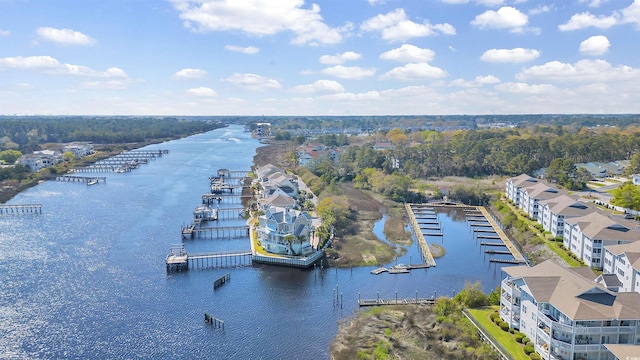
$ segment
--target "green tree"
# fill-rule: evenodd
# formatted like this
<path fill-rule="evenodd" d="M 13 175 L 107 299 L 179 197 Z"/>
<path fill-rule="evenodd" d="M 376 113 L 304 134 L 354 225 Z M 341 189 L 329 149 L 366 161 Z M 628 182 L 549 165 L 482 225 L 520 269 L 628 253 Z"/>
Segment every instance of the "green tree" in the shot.
<path fill-rule="evenodd" d="M 632 183 L 631 182 L 627 182 L 622 185 L 611 191 L 613 197 L 611 201 L 612 204 L 626 208 L 636 210 L 640 210 L 640 188 Z"/>
<path fill-rule="evenodd" d="M 70 151 L 67 151 L 63 153 L 63 160 L 67 162 L 73 161 L 75 159 L 75 155 L 74 153 Z"/>
<path fill-rule="evenodd" d="M 16 160 L 22 156 L 21 152 L 17 150 L 3 150 L 5 151 L 0 151 L 0 160 L 1 160 L 8 164 L 14 164 Z"/>

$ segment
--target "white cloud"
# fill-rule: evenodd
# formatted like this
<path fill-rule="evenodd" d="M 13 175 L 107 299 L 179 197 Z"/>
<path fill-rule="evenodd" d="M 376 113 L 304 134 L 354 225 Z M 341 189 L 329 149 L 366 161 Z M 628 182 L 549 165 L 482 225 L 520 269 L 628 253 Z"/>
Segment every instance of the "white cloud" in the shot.
<path fill-rule="evenodd" d="M 572 16 L 567 23 L 559 25 L 558 28 L 562 31 L 569 31 L 592 27 L 603 29 L 607 29 L 616 25 L 629 24 L 635 24 L 636 26 L 640 26 L 640 0 L 634 0 L 632 4 L 621 10 L 615 11 L 610 15 L 603 15 L 597 16 L 588 12 L 579 13 Z"/>
<path fill-rule="evenodd" d="M 356 66 L 351 67 L 347 67 L 340 65 L 335 66 L 326 68 L 322 70 L 322 73 L 328 75 L 339 78 L 348 79 L 360 79 L 372 76 L 375 74 L 376 70 L 373 68 L 364 68 Z"/>
<path fill-rule="evenodd" d="M 515 76 L 519 81 L 536 80 L 555 81 L 562 82 L 568 81 L 583 82 L 601 82 L 606 83 L 620 81 L 636 81 L 640 80 L 640 69 L 633 68 L 628 66 L 620 66 L 614 67 L 605 60 L 582 60 L 574 64 L 563 63 L 558 61 L 552 61 L 538 66 L 534 66 L 524 69 Z"/>
<path fill-rule="evenodd" d="M 608 2 L 608 0 L 581 0 L 579 1 L 583 3 L 587 2 L 589 3 L 588 6 L 594 8 L 600 7 L 601 4 Z"/>
<path fill-rule="evenodd" d="M 403 44 L 401 47 L 390 50 L 381 54 L 380 58 L 384 60 L 390 60 L 402 62 L 427 62 L 432 61 L 435 55 L 435 52 L 429 49 L 422 48 L 409 44 Z"/>
<path fill-rule="evenodd" d="M 427 63 L 410 63 L 403 66 L 397 67 L 384 74 L 379 78 L 384 79 L 393 79 L 407 81 L 417 81 L 429 79 L 438 79 L 448 76 L 447 72 L 437 67 L 432 66 Z"/>
<path fill-rule="evenodd" d="M 581 53 L 587 55 L 601 55 L 607 52 L 610 46 L 610 43 L 607 37 L 602 35 L 592 36 L 587 39 L 582 41 L 579 48 Z"/>
<path fill-rule="evenodd" d="M 180 17 L 184 22 L 185 27 L 200 32 L 237 30 L 251 35 L 262 36 L 288 31 L 293 32 L 296 36 L 291 42 L 295 44 L 333 44 L 338 43 L 342 40 L 341 29 L 332 28 L 325 24 L 320 13 L 320 8 L 317 4 L 313 4 L 308 8 L 303 8 L 304 2 L 300 0 L 261 1 L 255 0 L 214 0 L 210 1 L 198 0 L 170 0 L 173 5 L 180 13 Z"/>
<path fill-rule="evenodd" d="M 567 23 L 558 26 L 559 30 L 563 31 L 567 31 L 578 30 L 584 28 L 590 27 L 594 27 L 602 29 L 606 29 L 611 27 L 617 24 L 619 20 L 618 16 L 596 16 L 588 12 L 582 12 L 584 13 L 574 14 Z"/>
<path fill-rule="evenodd" d="M 261 50 L 258 48 L 253 46 L 243 47 L 231 45 L 226 45 L 225 48 L 226 49 L 230 51 L 237 52 L 249 55 L 253 55 L 258 53 Z"/>
<path fill-rule="evenodd" d="M 489 10 L 475 17 L 471 24 L 482 29 L 486 28 L 505 29 L 509 29 L 513 32 L 519 32 L 523 31 L 523 27 L 528 23 L 528 16 L 515 8 L 506 6 L 495 11 L 493 10 Z"/>
<path fill-rule="evenodd" d="M 52 42 L 64 45 L 93 45 L 95 42 L 95 40 L 84 34 L 80 32 L 69 29 L 58 29 L 50 27 L 41 27 L 36 30 L 36 32 L 39 36 L 44 39 Z"/>
<path fill-rule="evenodd" d="M 185 91 L 190 95 L 201 97 L 215 97 L 217 94 L 214 90 L 208 87 L 200 87 L 196 88 L 192 88 Z"/>
<path fill-rule="evenodd" d="M 535 59 L 540 56 L 540 51 L 533 49 L 516 48 L 512 49 L 491 49 L 484 52 L 480 59 L 487 62 L 501 62 L 518 63 L 530 61 Z"/>
<path fill-rule="evenodd" d="M 345 91 L 344 87 L 339 83 L 333 80 L 319 80 L 311 84 L 295 86 L 292 90 L 293 92 L 307 94 L 317 94 L 336 93 L 340 93 Z"/>
<path fill-rule="evenodd" d="M 113 67 L 101 72 L 85 66 L 61 63 L 53 57 L 47 56 L 38 56 L 22 57 L 10 57 L 0 58 L 0 69 L 9 69 L 32 70 L 50 74 L 96 77 L 115 77 L 124 78 L 128 76 L 123 70 Z"/>
<path fill-rule="evenodd" d="M 622 15 L 622 21 L 625 23 L 629 23 L 637 25 L 635 26 L 640 26 L 640 0 L 634 0 L 634 2 L 629 6 L 621 11 Z"/>
<path fill-rule="evenodd" d="M 366 101 L 377 100 L 381 98 L 381 93 L 377 91 L 369 91 L 362 93 L 347 93 L 347 92 L 330 95 L 323 96 L 323 98 L 328 99 L 340 101 Z"/>
<path fill-rule="evenodd" d="M 189 68 L 185 68 L 173 74 L 172 79 L 177 80 L 189 80 L 202 79 L 206 77 L 207 75 L 207 71 L 200 69 Z"/>
<path fill-rule="evenodd" d="M 451 86 L 468 87 L 479 87 L 485 85 L 489 85 L 493 84 L 500 83 L 500 79 L 493 75 L 488 75 L 486 76 L 477 76 L 473 81 L 467 81 L 463 79 L 459 79 L 453 80 L 450 84 Z"/>
<path fill-rule="evenodd" d="M 361 30 L 371 32 L 380 32 L 382 38 L 390 42 L 397 41 L 405 41 L 412 38 L 419 37 L 434 36 L 438 34 L 455 35 L 456 29 L 451 25 L 447 23 L 431 25 L 427 20 L 420 24 L 412 21 L 408 19 L 404 9 L 400 8 L 392 11 L 386 14 L 380 14 L 367 20 L 361 24 Z"/>
<path fill-rule="evenodd" d="M 369 5 L 373 6 L 379 4 L 383 4 L 385 0 L 367 0 L 369 4 Z"/>
<path fill-rule="evenodd" d="M 552 7 L 548 5 L 539 5 L 538 7 L 531 9 L 528 12 L 529 15 L 537 15 L 550 12 L 552 9 Z"/>
<path fill-rule="evenodd" d="M 482 5 L 489 7 L 493 7 L 503 5 L 505 2 L 505 0 L 477 0 L 473 1 L 477 4 Z M 441 2 L 449 4 L 466 4 L 472 1 L 468 0 L 440 0 Z"/>
<path fill-rule="evenodd" d="M 277 89 L 281 87 L 280 83 L 277 80 L 262 76 L 254 74 L 244 74 L 236 73 L 224 79 L 225 81 L 240 87 L 255 91 L 261 91 L 271 89 Z"/>
<path fill-rule="evenodd" d="M 8 36 L 12 33 L 10 31 L 6 30 L 1 30 L 0 28 L 0 36 Z"/>
<path fill-rule="evenodd" d="M 361 54 L 352 51 L 348 51 L 343 53 L 334 55 L 322 55 L 319 59 L 320 64 L 326 64 L 335 65 L 342 64 L 349 61 L 357 60 L 361 58 Z"/>
<path fill-rule="evenodd" d="M 125 79 L 110 79 L 112 80 L 98 81 L 84 81 L 77 84 L 79 88 L 87 90 L 120 90 L 128 88 L 130 81 Z"/>
<path fill-rule="evenodd" d="M 509 82 L 509 83 L 498 84 L 494 88 L 500 91 L 511 93 L 520 94 L 526 94 L 530 95 L 535 94 L 543 94 L 558 90 L 555 86 L 547 84 L 538 84 L 530 85 L 525 83 L 521 83 Z"/>

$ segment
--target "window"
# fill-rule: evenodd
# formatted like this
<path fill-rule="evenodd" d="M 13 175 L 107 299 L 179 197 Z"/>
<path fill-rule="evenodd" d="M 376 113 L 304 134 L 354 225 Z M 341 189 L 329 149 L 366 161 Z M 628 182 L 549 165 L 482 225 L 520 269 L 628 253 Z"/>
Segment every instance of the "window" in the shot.
<path fill-rule="evenodd" d="M 625 275 L 623 270 L 619 268 L 618 269 L 618 273 L 619 275 L 624 277 Z"/>
<path fill-rule="evenodd" d="M 522 313 L 526 314 L 527 310 L 526 306 L 522 306 Z"/>
<path fill-rule="evenodd" d="M 618 259 L 619 263 L 623 264 L 621 265 L 626 265 L 626 264 L 625 260 L 621 257 L 619 258 Z"/>
<path fill-rule="evenodd" d="M 602 244 L 602 240 L 599 240 L 597 239 L 592 241 L 594 242 L 592 243 L 597 244 Z"/>

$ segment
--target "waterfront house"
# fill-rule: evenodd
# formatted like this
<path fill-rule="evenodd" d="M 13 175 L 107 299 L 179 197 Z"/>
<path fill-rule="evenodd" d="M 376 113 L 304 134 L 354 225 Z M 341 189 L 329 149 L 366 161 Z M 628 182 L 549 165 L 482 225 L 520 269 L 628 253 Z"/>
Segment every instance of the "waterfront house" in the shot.
<path fill-rule="evenodd" d="M 561 194 L 559 196 L 544 200 L 540 200 L 538 208 L 538 222 L 543 225 L 543 229 L 550 232 L 555 237 L 562 237 L 564 232 L 564 219 L 569 218 L 583 216 L 597 210 L 595 206 L 579 201 L 574 198 L 567 195 Z"/>
<path fill-rule="evenodd" d="M 593 212 L 588 215 L 565 219 L 565 224 L 563 245 L 582 260 L 587 265 L 593 268 L 603 269 L 603 246 L 629 243 L 640 239 L 640 231 L 632 229 L 609 217 L 598 212 Z"/>
<path fill-rule="evenodd" d="M 267 164 L 263 166 L 256 169 L 255 172 L 258 181 L 260 182 L 267 181 L 268 177 L 272 174 L 279 172 L 284 172 L 273 164 Z"/>
<path fill-rule="evenodd" d="M 640 344 L 640 294 L 631 292 L 623 293 L 616 293 L 595 282 L 593 273 L 586 267 L 574 269 L 563 268 L 550 259 L 533 267 L 523 266 L 506 267 L 501 270 L 507 275 L 501 282 L 500 316 L 507 323 L 525 334 L 533 343 L 536 351 L 545 359 L 553 360 L 568 359 L 584 359 L 588 360 L 615 359 L 604 344 L 617 344 L 636 345 Z"/>
<path fill-rule="evenodd" d="M 88 142 L 73 142 L 63 145 L 63 152 L 72 152 L 76 158 L 80 158 L 94 154 L 94 147 L 92 143 Z"/>
<path fill-rule="evenodd" d="M 310 242 L 312 227 L 312 218 L 307 212 L 272 206 L 264 210 L 264 214 L 258 217 L 259 224 L 256 229 L 258 241 L 265 250 L 272 253 L 288 255 L 305 256 L 313 252 Z"/>
<path fill-rule="evenodd" d="M 516 206 L 520 207 L 522 198 L 522 189 L 538 184 L 540 182 L 536 179 L 526 174 L 522 174 L 518 176 L 507 180 L 506 185 L 506 194 L 507 198 L 511 200 Z"/>
<path fill-rule="evenodd" d="M 640 185 L 640 174 L 633 174 L 632 177 L 632 181 L 633 185 Z"/>
<path fill-rule="evenodd" d="M 63 161 L 62 154 L 61 152 L 54 150 L 39 150 L 41 151 L 36 151 L 31 154 L 26 154 L 21 156 L 16 162 L 28 167 L 32 172 L 37 172 L 43 169 L 57 164 Z"/>
<path fill-rule="evenodd" d="M 259 199 L 260 204 L 262 209 L 266 209 L 272 206 L 281 208 L 292 209 L 296 207 L 297 203 L 295 199 L 278 189 L 276 192 L 267 198 Z"/>
<path fill-rule="evenodd" d="M 604 247 L 604 260 L 603 273 L 615 275 L 620 282 L 619 291 L 640 293 L 640 241 L 635 241 L 627 244 L 609 245 Z"/>
<path fill-rule="evenodd" d="M 296 197 L 299 191 L 297 182 L 294 177 L 283 172 L 277 172 L 272 174 L 267 177 L 266 181 L 262 181 L 263 195 L 266 196 L 271 196 L 276 190 L 280 190 L 292 197 Z"/>

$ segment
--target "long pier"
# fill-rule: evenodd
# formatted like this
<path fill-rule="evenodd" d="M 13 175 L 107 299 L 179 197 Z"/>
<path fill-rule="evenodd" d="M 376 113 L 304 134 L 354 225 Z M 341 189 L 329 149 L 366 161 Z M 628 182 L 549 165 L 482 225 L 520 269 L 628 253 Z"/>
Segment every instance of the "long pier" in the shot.
<path fill-rule="evenodd" d="M 493 219 L 484 207 L 480 206 L 479 205 L 478 209 L 492 226 L 494 231 L 500 238 L 504 244 L 511 253 L 517 263 L 527 263 L 523 256 L 504 232 Z"/>
<path fill-rule="evenodd" d="M 0 215 L 21 214 L 26 214 L 31 213 L 42 214 L 42 204 L 17 204 L 15 205 L 0 205 Z"/>
<path fill-rule="evenodd" d="M 415 234 L 418 240 L 419 247 L 421 251 L 425 264 L 436 267 L 436 263 L 431 252 L 422 232 L 415 216 L 412 209 L 411 205 L 407 203 L 405 207 L 408 214 Z"/>
<path fill-rule="evenodd" d="M 196 253 L 187 254 L 187 260 L 189 268 L 193 269 L 204 268 L 234 267 L 245 266 L 252 266 L 252 253 L 248 250 L 243 251 L 219 252 Z"/>
<path fill-rule="evenodd" d="M 432 298 L 406 298 L 384 299 L 379 298 L 377 299 L 359 299 L 357 304 L 361 307 L 370 306 L 400 305 L 433 305 L 436 301 Z"/>
<path fill-rule="evenodd" d="M 204 227 L 198 227 L 195 223 L 182 228 L 182 235 L 183 239 L 202 238 L 232 238 L 249 237 L 249 225 L 235 226 Z"/>
<path fill-rule="evenodd" d="M 88 184 L 86 185 L 91 185 L 99 183 L 106 183 L 106 177 L 94 177 L 96 176 L 89 177 L 79 176 L 61 175 L 63 176 L 59 176 L 55 177 L 56 181 L 69 182 L 80 182 Z"/>
<path fill-rule="evenodd" d="M 196 253 L 188 254 L 184 247 L 184 244 L 176 244 L 171 247 L 170 251 L 165 260 L 167 271 L 179 271 L 191 269 L 229 267 L 248 266 L 252 265 L 252 251 L 214 252 L 200 253 Z"/>

